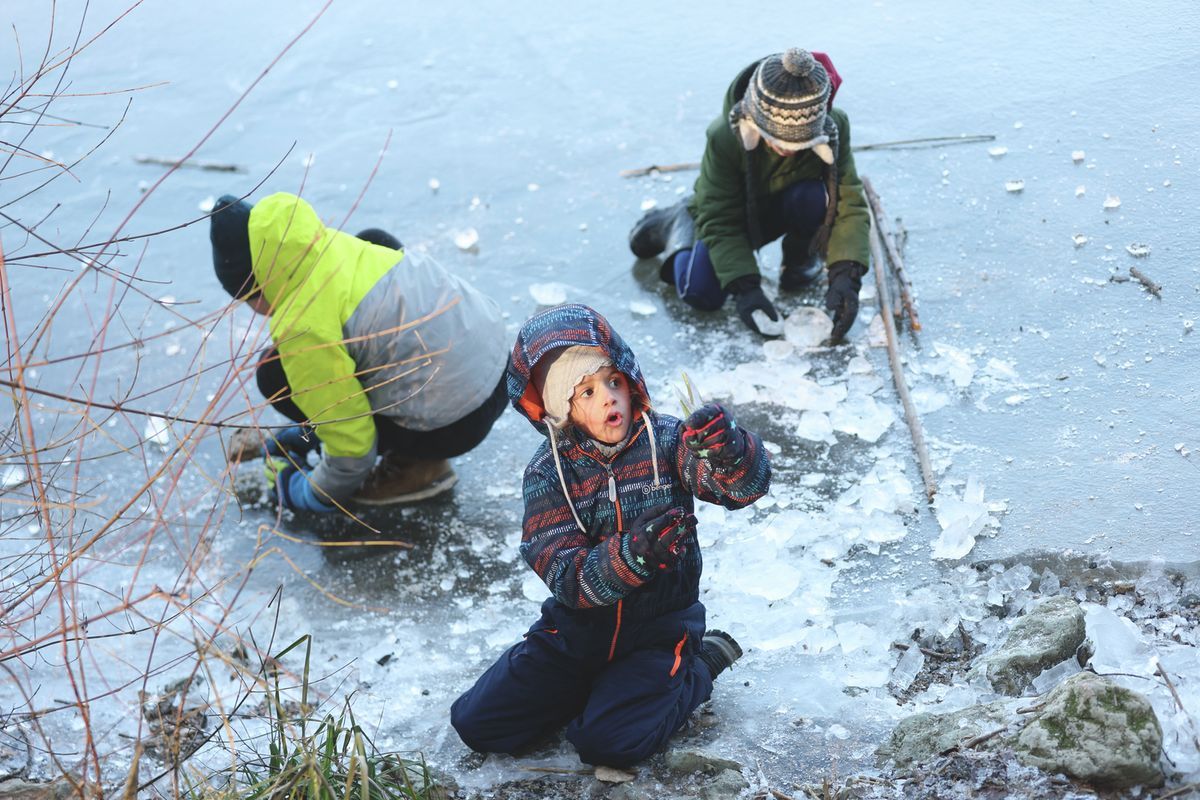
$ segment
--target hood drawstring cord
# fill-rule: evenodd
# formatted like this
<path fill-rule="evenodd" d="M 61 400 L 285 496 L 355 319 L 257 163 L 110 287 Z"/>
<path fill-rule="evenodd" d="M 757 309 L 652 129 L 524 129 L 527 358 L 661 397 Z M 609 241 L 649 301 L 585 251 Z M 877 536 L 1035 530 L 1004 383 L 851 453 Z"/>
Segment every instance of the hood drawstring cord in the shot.
<path fill-rule="evenodd" d="M 653 428 L 645 410 L 641 410 L 641 416 L 645 424 L 651 449 L 654 480 L 652 488 L 657 489 L 661 487 L 659 472 L 656 439 Z"/>
<path fill-rule="evenodd" d="M 549 436 L 551 449 L 561 487 L 569 509 L 580 531 L 586 534 L 587 530 L 580 519 L 572 501 L 570 493 L 566 483 L 558 448 L 558 443 L 555 436 L 555 426 L 547 422 L 546 424 Z M 645 424 L 651 450 L 654 480 L 652 486 L 656 489 L 661 487 L 656 439 L 652 425 L 644 409 L 641 416 Z"/>
<path fill-rule="evenodd" d="M 555 438 L 555 426 L 548 422 L 546 423 L 549 434 L 551 449 L 556 467 L 557 472 L 564 495 L 565 500 L 580 531 L 586 534 L 587 530 L 581 521 L 573 504 L 569 490 L 567 486 L 558 451 L 558 444 Z"/>

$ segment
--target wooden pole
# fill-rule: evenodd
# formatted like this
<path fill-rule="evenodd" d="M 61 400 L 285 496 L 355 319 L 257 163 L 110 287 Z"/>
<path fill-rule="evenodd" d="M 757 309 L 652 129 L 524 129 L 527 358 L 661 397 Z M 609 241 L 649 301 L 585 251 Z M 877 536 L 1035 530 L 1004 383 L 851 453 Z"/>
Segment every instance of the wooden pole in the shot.
<path fill-rule="evenodd" d="M 880 239 L 884 242 L 893 270 L 896 274 L 901 298 L 910 318 L 912 329 L 916 331 L 922 330 L 911 291 L 912 284 L 904 267 L 903 260 L 895 246 L 894 241 L 884 239 L 881 222 L 884 217 L 880 200 L 869 179 L 863 175 L 862 182 L 872 214 L 872 224 L 879 232 Z"/>
<path fill-rule="evenodd" d="M 873 266 L 877 287 L 877 296 L 886 336 L 889 360 L 896 389 L 902 403 L 918 459 L 928 501 L 932 502 L 937 487 L 927 450 L 920 421 L 910 398 L 899 355 L 895 324 L 890 312 L 890 301 L 883 271 L 884 259 L 880 242 L 882 238 L 874 213 L 871 213 L 871 227 L 870 244 Z"/>

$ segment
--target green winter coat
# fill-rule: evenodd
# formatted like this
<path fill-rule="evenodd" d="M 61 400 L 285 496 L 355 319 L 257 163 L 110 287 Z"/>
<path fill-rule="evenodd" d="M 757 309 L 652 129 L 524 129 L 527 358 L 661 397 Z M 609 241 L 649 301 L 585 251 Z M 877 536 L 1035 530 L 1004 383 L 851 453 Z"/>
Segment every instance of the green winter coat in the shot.
<path fill-rule="evenodd" d="M 823 180 L 827 166 L 813 151 L 806 150 L 788 157 L 779 156 L 762 142 L 751 152 L 746 151 L 729 121 L 730 110 L 743 96 L 757 61 L 742 71 L 731 85 L 726 95 L 723 112 L 707 129 L 707 144 L 689 210 L 696 224 L 697 237 L 707 245 L 716 275 L 723 287 L 738 277 L 760 274 L 753 251 L 767 242 L 752 242 L 749 219 L 746 172 L 753 169 L 752 185 L 757 209 L 765 209 L 770 195 L 801 181 Z M 836 165 L 838 189 L 837 203 L 825 257 L 826 265 L 847 260 L 867 265 L 869 257 L 869 215 L 862 185 L 857 173 L 851 149 L 850 124 L 846 113 L 835 107 L 829 112 L 839 131 Z"/>

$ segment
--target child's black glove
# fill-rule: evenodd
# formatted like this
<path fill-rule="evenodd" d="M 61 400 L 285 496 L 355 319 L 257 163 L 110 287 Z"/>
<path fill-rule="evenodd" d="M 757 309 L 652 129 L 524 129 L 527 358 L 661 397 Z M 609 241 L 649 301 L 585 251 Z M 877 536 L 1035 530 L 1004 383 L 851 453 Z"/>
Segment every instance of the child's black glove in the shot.
<path fill-rule="evenodd" d="M 623 557 L 633 572 L 644 578 L 650 577 L 655 569 L 666 570 L 686 551 L 684 540 L 689 533 L 694 533 L 696 529 L 696 518 L 681 507 L 674 507 L 664 512 L 660 509 L 653 509 L 642 514 L 623 535 L 621 547 Z"/>
<path fill-rule="evenodd" d="M 690 450 L 700 457 L 719 467 L 727 467 L 739 464 L 745 452 L 745 435 L 737 426 L 731 410 L 717 403 L 708 403 L 693 412 L 685 422 L 682 434 L 682 442 Z"/>
<path fill-rule="evenodd" d="M 859 262 L 845 260 L 836 262 L 828 267 L 828 289 L 825 296 L 825 306 L 833 315 L 833 327 L 830 337 L 831 342 L 836 343 L 842 340 L 853 324 L 858 313 L 859 305 L 858 295 L 861 288 L 862 278 L 868 268 Z"/>
<path fill-rule="evenodd" d="M 733 294 L 738 314 L 743 323 L 751 330 L 757 333 L 763 333 L 753 318 L 753 312 L 757 310 L 763 312 L 771 321 L 779 322 L 779 315 L 774 306 L 764 293 L 761 287 L 761 277 L 757 275 L 746 275 L 735 279 L 728 284 L 726 288 Z"/>

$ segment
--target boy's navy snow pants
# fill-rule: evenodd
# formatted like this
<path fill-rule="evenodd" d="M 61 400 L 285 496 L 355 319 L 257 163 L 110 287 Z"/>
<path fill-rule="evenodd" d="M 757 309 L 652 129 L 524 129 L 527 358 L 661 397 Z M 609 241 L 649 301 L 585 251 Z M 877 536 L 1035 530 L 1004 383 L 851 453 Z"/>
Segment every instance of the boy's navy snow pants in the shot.
<path fill-rule="evenodd" d="M 550 598 L 542 605 L 542 616 L 521 641 L 503 654 L 451 708 L 451 722 L 465 744 L 479 752 L 516 753 L 566 723 L 565 735 L 585 763 L 622 767 L 632 765 L 658 750 L 686 721 L 692 711 L 711 696 L 713 682 L 708 667 L 697 657 L 705 628 L 705 609 L 699 601 L 685 609 L 642 621 L 627 620 L 621 625 L 619 612 L 571 611 Z"/>

